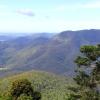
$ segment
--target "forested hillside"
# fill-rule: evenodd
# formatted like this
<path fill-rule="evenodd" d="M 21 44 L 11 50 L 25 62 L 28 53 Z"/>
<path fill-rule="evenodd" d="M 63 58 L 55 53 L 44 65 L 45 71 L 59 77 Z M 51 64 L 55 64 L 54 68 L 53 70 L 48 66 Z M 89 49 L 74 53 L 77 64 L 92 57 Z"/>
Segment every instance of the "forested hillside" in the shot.
<path fill-rule="evenodd" d="M 9 89 L 13 81 L 19 79 L 27 79 L 31 82 L 34 89 L 34 91 L 39 91 L 41 94 L 42 100 L 66 100 L 67 96 L 69 90 L 68 89 L 69 86 L 75 86 L 75 84 L 73 80 L 67 77 L 58 76 L 50 73 L 45 72 L 33 71 L 29 71 L 31 72 L 27 72 L 17 75 L 15 75 L 0 79 L 0 100 L 8 100 L 9 96 L 8 98 L 7 93 L 9 93 Z M 23 100 L 25 99 L 20 99 Z"/>
<path fill-rule="evenodd" d="M 83 45 L 92 44 L 92 45 L 100 43 L 100 30 L 96 30 L 92 29 L 93 30 L 89 30 L 71 31 L 65 31 L 55 35 L 54 36 L 49 34 L 50 35 L 43 34 L 39 35 L 27 36 L 20 37 L 6 41 L 1 41 L 0 44 L 0 67 L 2 68 L 6 68 L 6 72 L 8 68 L 8 70 L 19 71 L 31 70 L 32 69 L 41 70 L 55 73 L 59 74 L 68 75 L 73 75 L 74 71 L 75 65 L 73 62 L 75 58 L 79 53 L 79 49 L 81 45 Z"/>

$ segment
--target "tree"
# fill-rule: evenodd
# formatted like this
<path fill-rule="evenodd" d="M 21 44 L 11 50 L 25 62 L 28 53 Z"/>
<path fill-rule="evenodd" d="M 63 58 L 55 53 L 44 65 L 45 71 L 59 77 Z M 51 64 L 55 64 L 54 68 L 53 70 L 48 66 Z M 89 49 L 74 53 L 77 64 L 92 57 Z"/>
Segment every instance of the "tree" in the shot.
<path fill-rule="evenodd" d="M 41 95 L 40 92 L 38 92 L 34 91 L 32 87 L 30 82 L 26 79 L 17 79 L 19 80 L 14 80 L 16 81 L 12 82 L 12 85 L 10 91 L 10 95 L 12 96 L 13 100 L 22 100 L 22 98 L 29 98 L 26 100 L 32 100 L 30 99 L 35 100 L 40 100 L 41 99 Z"/>
<path fill-rule="evenodd" d="M 84 46 L 83 46 L 80 48 L 81 56 L 78 56 L 75 61 L 75 62 L 77 65 L 76 73 L 76 77 L 74 79 L 77 84 L 79 88 L 77 94 L 81 95 L 80 96 L 80 100 L 100 100 L 100 91 L 98 87 L 98 86 L 100 83 L 100 45 L 92 46 L 94 45 L 86 45 Z"/>

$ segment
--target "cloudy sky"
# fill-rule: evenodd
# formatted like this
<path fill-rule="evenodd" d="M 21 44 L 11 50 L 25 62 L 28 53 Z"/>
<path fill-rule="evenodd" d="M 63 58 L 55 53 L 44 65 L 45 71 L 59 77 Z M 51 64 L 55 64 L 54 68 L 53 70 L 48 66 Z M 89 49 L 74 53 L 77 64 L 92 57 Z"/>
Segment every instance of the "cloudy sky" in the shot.
<path fill-rule="evenodd" d="M 0 32 L 22 32 L 30 33 L 39 32 L 59 32 L 65 30 L 71 30 L 90 29 L 100 29 L 100 0 L 0 0 Z"/>

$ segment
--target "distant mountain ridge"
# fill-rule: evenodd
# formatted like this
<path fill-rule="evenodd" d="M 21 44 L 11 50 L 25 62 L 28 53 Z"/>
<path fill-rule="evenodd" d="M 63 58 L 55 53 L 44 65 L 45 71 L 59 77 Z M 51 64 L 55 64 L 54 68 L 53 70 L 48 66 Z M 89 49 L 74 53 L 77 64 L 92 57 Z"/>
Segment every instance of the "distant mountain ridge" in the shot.
<path fill-rule="evenodd" d="M 44 35 L 40 35 L 35 37 L 33 34 L 33 36 L 29 36 L 19 37 L 18 38 L 9 40 L 5 42 L 1 42 L 0 45 L 0 65 L 5 68 L 5 67 L 10 69 L 19 71 L 20 70 L 32 70 L 30 69 L 42 70 L 59 74 L 68 75 L 73 75 L 75 67 L 74 61 L 75 57 L 79 54 L 79 49 L 81 45 L 91 45 L 100 44 L 100 30 L 92 29 L 91 30 L 87 30 L 71 31 L 64 31 L 60 33 L 53 36 Z"/>

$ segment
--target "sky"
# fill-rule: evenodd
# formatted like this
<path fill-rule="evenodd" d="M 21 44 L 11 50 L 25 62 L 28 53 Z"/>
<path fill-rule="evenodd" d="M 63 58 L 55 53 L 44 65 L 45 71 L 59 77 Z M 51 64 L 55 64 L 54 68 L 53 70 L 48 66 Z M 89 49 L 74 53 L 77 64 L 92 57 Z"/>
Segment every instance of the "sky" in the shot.
<path fill-rule="evenodd" d="M 58 32 L 66 30 L 72 30 L 91 29 L 100 29 L 100 0 L 0 0 L 0 32 L 7 33 L 28 33 L 47 32 Z"/>

